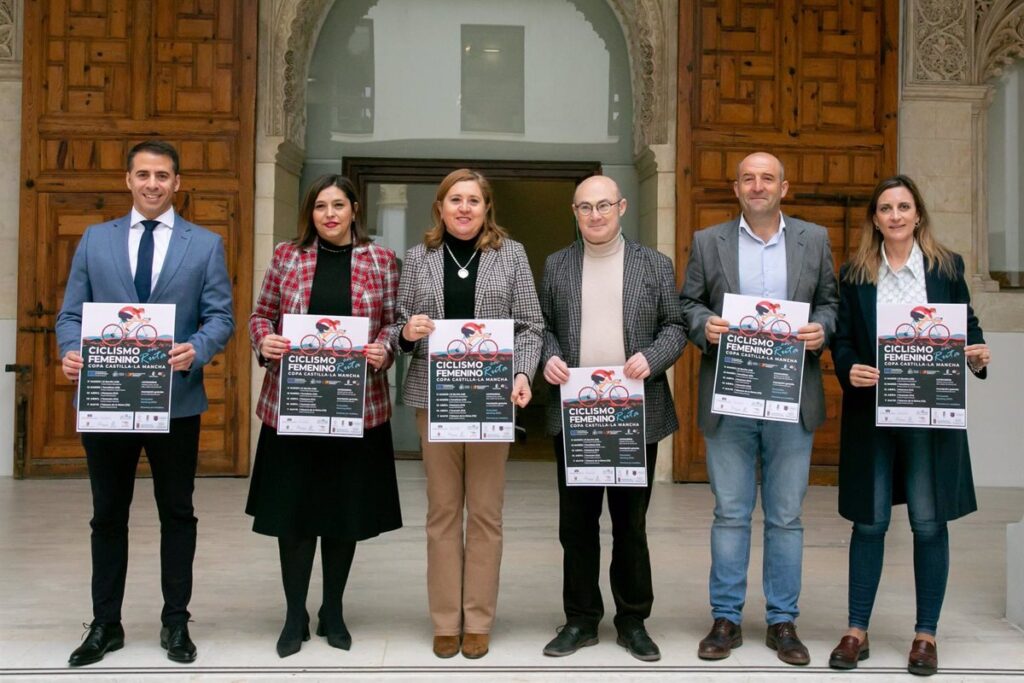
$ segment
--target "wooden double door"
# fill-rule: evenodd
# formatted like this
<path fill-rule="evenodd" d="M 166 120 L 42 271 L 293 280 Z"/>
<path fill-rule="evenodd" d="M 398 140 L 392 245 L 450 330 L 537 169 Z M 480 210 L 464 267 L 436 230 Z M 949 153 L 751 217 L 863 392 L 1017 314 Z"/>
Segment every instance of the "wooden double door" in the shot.
<path fill-rule="evenodd" d="M 694 232 L 736 217 L 739 211 L 732 187 L 738 162 L 752 151 L 769 151 L 783 160 L 790 190 L 782 205 L 784 213 L 825 226 L 829 232 L 836 271 L 856 247 L 866 204 L 876 183 L 896 171 L 899 3 L 873 0 L 681 0 L 679 7 L 679 77 L 677 131 L 677 270 L 682 278 Z M 699 353 L 691 346 L 676 367 L 675 396 L 683 427 L 675 437 L 674 479 L 681 481 L 707 481 L 703 440 L 696 425 Z M 835 483 L 837 476 L 841 394 L 828 353 L 822 357 L 827 421 L 815 434 L 811 479 L 815 483 Z"/>
<path fill-rule="evenodd" d="M 205 386 L 211 403 L 201 425 L 199 469 L 201 473 L 246 474 L 249 466 L 250 360 L 244 325 L 251 303 L 257 2 L 240 0 L 26 0 L 19 252 L 15 476 L 82 475 L 85 470 L 84 455 L 76 431 L 71 396 L 75 388 L 61 373 L 53 329 L 75 248 L 86 226 L 127 214 L 132 204 L 125 183 L 125 158 L 132 144 L 157 137 L 175 144 L 180 153 L 182 185 L 175 204 L 182 216 L 222 235 L 233 285 L 235 314 L 241 330 L 205 369 Z"/>

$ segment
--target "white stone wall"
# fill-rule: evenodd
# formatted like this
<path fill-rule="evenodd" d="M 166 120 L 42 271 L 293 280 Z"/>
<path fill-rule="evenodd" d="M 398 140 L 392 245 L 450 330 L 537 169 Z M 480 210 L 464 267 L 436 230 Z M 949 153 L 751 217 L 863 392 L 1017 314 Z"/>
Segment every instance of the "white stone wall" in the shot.
<path fill-rule="evenodd" d="M 15 363 L 18 265 L 19 205 L 21 111 L 21 91 L 20 69 L 9 69 L 0 82 L 0 138 L 5 144 L 0 145 L 0 294 L 0 364 Z M 14 375 L 0 372 L 0 476 L 11 476 L 13 472 Z"/>

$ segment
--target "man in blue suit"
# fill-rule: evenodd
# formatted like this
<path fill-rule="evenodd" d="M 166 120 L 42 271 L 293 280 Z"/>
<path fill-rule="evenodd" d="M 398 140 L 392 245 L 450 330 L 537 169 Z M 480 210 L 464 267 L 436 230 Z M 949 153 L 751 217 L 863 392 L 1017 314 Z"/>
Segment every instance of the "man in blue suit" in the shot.
<path fill-rule="evenodd" d="M 76 382 L 83 364 L 80 349 L 82 304 L 89 302 L 176 304 L 174 345 L 168 362 L 173 372 L 170 430 L 165 434 L 121 433 L 82 433 L 93 498 L 91 526 L 93 620 L 83 642 L 68 659 L 71 666 L 91 664 L 125 645 L 121 614 L 128 560 L 128 521 L 138 460 L 144 448 L 150 465 L 161 526 L 161 579 L 164 602 L 160 642 L 173 662 L 194 662 L 197 653 L 187 627 L 197 523 L 192 503 L 200 430 L 200 415 L 207 407 L 202 368 L 224 347 L 234 329 L 231 286 L 220 237 L 181 218 L 173 210 L 173 199 L 180 185 L 178 154 L 173 146 L 159 140 L 135 145 L 128 154 L 126 181 L 134 202 L 130 215 L 88 228 L 76 248 L 56 328 L 63 373 Z"/>

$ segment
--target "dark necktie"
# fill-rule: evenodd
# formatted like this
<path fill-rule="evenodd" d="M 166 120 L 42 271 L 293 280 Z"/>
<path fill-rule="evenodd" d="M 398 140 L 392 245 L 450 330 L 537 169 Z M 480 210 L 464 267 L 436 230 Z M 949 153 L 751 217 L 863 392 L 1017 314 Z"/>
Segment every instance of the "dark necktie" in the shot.
<path fill-rule="evenodd" d="M 140 303 L 148 302 L 151 292 L 154 245 L 154 230 L 160 223 L 155 220 L 143 220 L 144 231 L 139 245 L 134 283 Z"/>

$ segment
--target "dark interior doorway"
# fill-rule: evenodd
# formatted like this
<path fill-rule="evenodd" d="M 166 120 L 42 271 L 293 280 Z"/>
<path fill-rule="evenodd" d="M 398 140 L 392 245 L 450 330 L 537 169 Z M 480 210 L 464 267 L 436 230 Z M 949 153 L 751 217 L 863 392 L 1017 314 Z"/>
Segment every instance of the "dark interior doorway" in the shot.
<path fill-rule="evenodd" d="M 431 220 L 430 211 L 438 183 L 453 169 L 466 167 L 481 171 L 492 184 L 497 220 L 526 249 L 538 289 L 546 257 L 571 243 L 576 237 L 576 227 L 570 206 L 576 184 L 588 176 L 601 173 L 600 162 L 555 162 L 356 158 L 343 159 L 342 172 L 353 180 L 364 202 L 361 218 L 379 242 L 395 250 L 401 260 L 406 250 L 420 241 Z M 512 448 L 510 458 L 522 460 L 553 460 L 553 446 L 545 433 L 545 409 L 548 396 L 547 386 L 539 374 L 534 383 L 534 398 L 527 408 L 518 412 L 519 438 Z M 392 424 L 397 454 L 401 457 L 419 459 L 420 451 L 412 409 L 402 403 L 401 388 L 407 361 L 399 358 L 391 377 L 395 408 Z"/>

